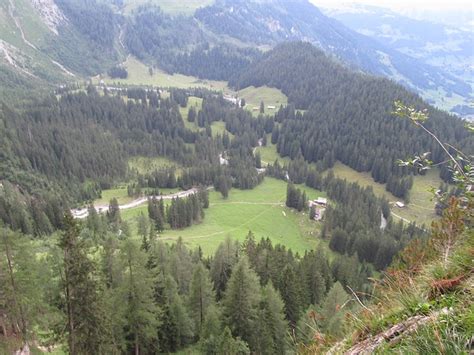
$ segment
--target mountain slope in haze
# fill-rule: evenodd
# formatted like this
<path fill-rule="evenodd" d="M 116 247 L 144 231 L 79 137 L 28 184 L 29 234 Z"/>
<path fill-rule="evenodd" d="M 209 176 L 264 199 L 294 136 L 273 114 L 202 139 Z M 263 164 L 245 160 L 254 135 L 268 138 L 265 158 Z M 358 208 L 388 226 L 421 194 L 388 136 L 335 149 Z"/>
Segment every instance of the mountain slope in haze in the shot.
<path fill-rule="evenodd" d="M 295 40 L 309 41 L 326 51 L 333 54 L 355 68 L 359 68 L 367 72 L 388 77 L 422 94 L 432 91 L 443 90 L 450 95 L 454 94 L 464 97 L 468 97 L 472 94 L 470 86 L 458 78 L 438 68 L 434 67 L 356 32 L 346 27 L 341 23 L 322 14 L 316 7 L 305 0 L 283 1 L 279 0 L 247 1 L 240 0 L 236 1 L 219 0 L 214 5 L 198 10 L 195 17 L 201 22 L 216 33 L 225 34 L 243 41 L 259 44 L 273 44 L 284 41 Z"/>
<path fill-rule="evenodd" d="M 336 19 L 355 31 L 375 39 L 381 43 L 420 60 L 427 64 L 440 68 L 469 83 L 474 83 L 474 68 L 472 64 L 474 60 L 474 35 L 472 31 L 427 21 L 413 19 L 383 8 L 359 5 L 354 5 L 349 7 L 323 10 L 327 15 Z"/>

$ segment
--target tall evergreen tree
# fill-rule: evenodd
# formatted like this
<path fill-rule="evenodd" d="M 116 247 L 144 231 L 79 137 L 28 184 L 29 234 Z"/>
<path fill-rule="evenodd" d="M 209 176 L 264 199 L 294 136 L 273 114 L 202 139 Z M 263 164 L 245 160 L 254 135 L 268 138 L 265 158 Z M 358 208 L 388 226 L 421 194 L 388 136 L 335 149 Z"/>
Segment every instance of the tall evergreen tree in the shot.
<path fill-rule="evenodd" d="M 282 271 L 280 285 L 279 289 L 283 300 L 285 304 L 285 314 L 287 319 L 293 327 L 294 326 L 299 318 L 299 314 L 301 310 L 300 290 L 299 287 L 298 282 L 294 268 L 291 264 L 287 264 Z"/>
<path fill-rule="evenodd" d="M 288 325 L 285 319 L 284 308 L 284 304 L 279 294 L 270 282 L 266 286 L 262 288 L 262 295 L 259 312 L 258 321 L 258 329 L 257 352 L 263 354 L 286 354 L 286 338 L 288 329 Z"/>
<path fill-rule="evenodd" d="M 124 326 L 128 349 L 136 354 L 151 352 L 158 352 L 159 348 L 156 329 L 160 324 L 159 317 L 160 311 L 159 307 L 155 304 L 153 294 L 153 275 L 146 267 L 146 254 L 139 247 L 136 242 L 127 239 L 122 247 L 123 279 L 120 291 L 121 295 L 120 304 L 116 305 L 117 309 L 122 311 L 125 322 Z"/>
<path fill-rule="evenodd" d="M 211 279 L 210 280 L 209 272 L 201 262 L 195 268 L 191 282 L 190 293 L 189 292 L 188 302 L 191 316 L 195 324 L 196 332 L 200 333 L 210 307 L 214 305 L 215 296 Z"/>
<path fill-rule="evenodd" d="M 64 232 L 60 238 L 59 245 L 63 252 L 63 278 L 62 282 L 64 291 L 67 323 L 66 327 L 68 335 L 68 348 L 71 355 L 82 354 L 101 354 L 109 350 L 109 333 L 99 285 L 95 276 L 95 266 L 88 258 L 83 244 L 79 238 L 79 228 L 76 222 L 69 213 L 64 218 Z"/>
<path fill-rule="evenodd" d="M 224 310 L 224 314 L 226 322 L 232 331 L 232 335 L 240 337 L 249 344 L 253 350 L 257 341 L 257 330 L 258 308 L 261 296 L 258 276 L 249 266 L 247 257 L 243 256 L 233 269 L 231 278 L 230 278 L 223 302 Z"/>

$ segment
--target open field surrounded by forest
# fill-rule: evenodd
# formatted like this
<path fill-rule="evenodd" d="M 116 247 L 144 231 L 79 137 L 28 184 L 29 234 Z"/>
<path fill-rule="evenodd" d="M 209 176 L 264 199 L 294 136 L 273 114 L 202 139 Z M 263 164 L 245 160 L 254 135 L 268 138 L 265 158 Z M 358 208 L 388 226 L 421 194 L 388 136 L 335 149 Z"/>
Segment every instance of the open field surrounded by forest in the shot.
<path fill-rule="evenodd" d="M 152 68 L 150 74 L 150 68 L 134 57 L 129 56 L 123 64 L 123 68 L 127 69 L 128 75 L 127 79 L 113 79 L 107 76 L 104 79 L 107 84 L 132 85 L 140 86 L 169 87 L 182 89 L 193 88 L 204 88 L 210 90 L 221 92 L 227 95 L 244 99 L 246 104 L 246 109 L 250 111 L 255 115 L 259 114 L 260 103 L 263 102 L 266 114 L 273 114 L 277 112 L 281 105 L 286 106 L 288 102 L 288 98 L 280 90 L 266 86 L 258 87 L 251 86 L 238 91 L 233 90 L 223 81 L 203 80 L 196 77 L 179 74 L 169 74 L 157 68 Z M 191 105 L 196 106 L 200 108 L 202 104 L 202 99 L 190 97 L 190 102 L 187 108 L 180 111 L 186 114 L 183 118 L 187 118 L 187 111 Z"/>
<path fill-rule="evenodd" d="M 244 99 L 246 104 L 245 108 L 253 113 L 254 115 L 258 115 L 261 112 L 259 111 L 261 102 L 265 103 L 264 104 L 264 109 L 266 114 L 272 115 L 277 112 L 281 105 L 286 106 L 288 102 L 288 98 L 279 90 L 275 88 L 271 88 L 266 86 L 258 87 L 251 86 L 244 89 L 240 90 L 237 94 L 239 98 Z"/>
<path fill-rule="evenodd" d="M 152 68 L 152 73 L 150 73 L 150 68 L 130 55 L 122 65 L 128 72 L 128 77 L 125 79 L 113 79 L 107 76 L 105 77 L 104 81 L 108 84 L 112 85 L 114 83 L 121 85 L 138 85 L 161 87 L 165 88 L 170 87 L 182 89 L 202 87 L 210 90 L 221 91 L 227 90 L 227 83 L 223 81 L 203 80 L 196 77 L 188 76 L 180 74 L 169 74 L 157 68 Z"/>
<path fill-rule="evenodd" d="M 166 230 L 158 238 L 171 242 L 182 236 L 184 244 L 191 248 L 199 246 L 203 249 L 204 254 L 211 255 L 220 243 L 227 237 L 237 240 L 243 241 L 250 230 L 257 239 L 269 237 L 274 244 L 282 244 L 296 252 L 302 253 L 306 250 L 314 249 L 321 241 L 319 237 L 320 229 L 320 223 L 310 221 L 307 213 L 299 213 L 285 206 L 286 192 L 286 183 L 272 178 L 266 178 L 263 183 L 252 190 L 245 190 L 231 189 L 228 199 L 223 199 L 220 193 L 214 191 L 210 191 L 210 207 L 205 212 L 205 218 L 201 223 L 182 230 Z M 136 231 L 136 217 L 141 213 L 147 214 L 147 205 L 138 208 L 122 211 L 122 218 L 130 223 L 132 231 Z M 320 196 L 325 196 L 325 193 L 306 187 L 298 186 L 306 191 L 308 198 L 314 199 Z"/>

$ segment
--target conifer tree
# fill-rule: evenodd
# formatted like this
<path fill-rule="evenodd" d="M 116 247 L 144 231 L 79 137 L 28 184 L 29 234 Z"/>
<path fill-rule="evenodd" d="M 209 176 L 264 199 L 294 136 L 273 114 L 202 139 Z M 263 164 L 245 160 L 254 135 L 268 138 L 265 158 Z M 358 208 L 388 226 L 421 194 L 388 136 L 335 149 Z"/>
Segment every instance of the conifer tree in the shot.
<path fill-rule="evenodd" d="M 287 319 L 290 323 L 290 325 L 294 326 L 299 318 L 299 314 L 301 310 L 300 305 L 300 295 L 299 291 L 298 282 L 294 268 L 291 264 L 287 264 L 282 271 L 281 279 L 280 284 L 280 290 L 281 296 L 285 304 L 285 314 Z"/>
<path fill-rule="evenodd" d="M 188 301 L 191 316 L 194 321 L 196 332 L 200 333 L 210 307 L 212 307 L 215 301 L 215 294 L 213 288 L 212 282 L 209 275 L 209 271 L 204 267 L 202 263 L 199 263 L 195 268 L 191 282 L 190 291 Z"/>
<path fill-rule="evenodd" d="M 342 327 L 344 319 L 344 315 L 346 311 L 342 309 L 343 305 L 345 304 L 349 297 L 349 296 L 339 282 L 336 282 L 331 288 L 328 293 L 324 301 L 321 305 L 321 311 L 320 309 L 321 318 L 320 322 L 321 328 L 325 333 L 330 335 L 337 336 L 342 333 Z"/>
<path fill-rule="evenodd" d="M 227 285 L 228 280 L 230 279 L 233 267 L 237 263 L 238 259 L 238 248 L 236 244 L 230 238 L 226 238 L 224 242 L 219 245 L 211 264 L 210 274 L 214 284 L 218 299 L 222 298 Z"/>
<path fill-rule="evenodd" d="M 146 267 L 146 255 L 138 246 L 134 241 L 126 240 L 122 248 L 123 278 L 121 289 L 121 304 L 116 304 L 117 310 L 122 310 L 125 323 L 125 333 L 128 344 L 128 348 L 136 354 L 151 352 L 158 352 L 159 348 L 157 341 L 157 328 L 160 324 L 159 317 L 160 308 L 155 304 L 153 294 L 153 275 Z"/>
<path fill-rule="evenodd" d="M 231 277 L 228 284 L 223 302 L 224 310 L 224 314 L 226 322 L 232 331 L 233 335 L 240 337 L 245 341 L 253 348 L 256 343 L 257 331 L 258 306 L 260 301 L 260 289 L 258 277 L 254 271 L 250 269 L 247 257 L 243 256 L 233 269 Z"/>
<path fill-rule="evenodd" d="M 109 204 L 109 208 L 107 212 L 107 216 L 109 224 L 116 225 L 120 223 L 121 221 L 119 204 L 116 198 L 112 198 Z"/>
<path fill-rule="evenodd" d="M 76 222 L 69 213 L 64 218 L 64 231 L 58 244 L 63 251 L 63 274 L 62 284 L 64 289 L 67 323 L 66 327 L 68 335 L 68 348 L 71 355 L 82 354 L 100 354 L 107 351 L 108 347 L 109 335 L 104 307 L 101 301 L 100 288 L 94 276 L 95 268 L 93 264 L 88 258 L 82 242 L 79 238 L 79 228 Z"/>
<path fill-rule="evenodd" d="M 216 306 L 217 305 L 213 305 L 208 308 L 207 316 L 204 321 L 201 329 L 200 336 L 199 347 L 203 353 L 208 354 L 217 354 L 217 350 L 219 345 L 220 339 L 220 334 L 222 330 L 222 313 L 221 308 Z"/>
<path fill-rule="evenodd" d="M 270 281 L 266 286 L 262 288 L 262 296 L 259 309 L 258 326 L 258 341 L 257 352 L 263 354 L 285 354 L 287 329 L 288 325 L 285 319 L 284 308 L 284 304 L 278 292 L 274 288 Z"/>
<path fill-rule="evenodd" d="M 231 331 L 228 327 L 226 327 L 220 337 L 216 354 L 235 355 L 241 355 L 250 354 L 250 351 L 246 343 L 238 338 L 233 338 Z"/>

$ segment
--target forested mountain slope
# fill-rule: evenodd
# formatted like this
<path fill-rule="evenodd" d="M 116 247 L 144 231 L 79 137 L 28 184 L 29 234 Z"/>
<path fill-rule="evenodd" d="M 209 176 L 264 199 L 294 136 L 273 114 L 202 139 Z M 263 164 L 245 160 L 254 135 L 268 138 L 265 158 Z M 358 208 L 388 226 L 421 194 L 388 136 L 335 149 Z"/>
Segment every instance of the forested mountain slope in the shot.
<path fill-rule="evenodd" d="M 18 87 L 18 82 L 26 79 L 34 85 L 38 82 L 59 84 L 100 74 L 121 63 L 131 53 L 149 65 L 156 66 L 170 73 L 177 72 L 206 79 L 225 80 L 246 67 L 260 55 L 259 48 L 268 48 L 284 41 L 301 40 L 311 42 L 355 69 L 390 78 L 432 99 L 436 93 L 441 92 L 461 98 L 469 98 L 472 93 L 470 86 L 460 79 L 445 72 L 440 68 L 433 67 L 346 27 L 337 21 L 326 16 L 306 0 L 281 1 L 277 0 L 253 1 L 237 1 L 220 0 L 211 5 L 198 9 L 193 15 L 181 16 L 162 12 L 156 5 L 137 6 L 130 12 L 127 3 L 112 1 L 82 0 L 78 1 L 64 0 L 1 0 L 2 13 L 0 24 L 1 68 L 6 87 Z"/>
<path fill-rule="evenodd" d="M 223 33 L 245 42 L 261 44 L 273 44 L 290 40 L 300 40 L 309 41 L 326 52 L 334 55 L 341 60 L 354 68 L 378 75 L 388 77 L 420 93 L 441 88 L 448 93 L 456 93 L 464 97 L 472 96 L 472 90 L 468 84 L 439 68 L 435 68 L 350 29 L 339 22 L 324 15 L 313 5 L 305 0 L 282 1 L 278 0 L 254 1 L 240 1 L 218 0 L 214 5 L 198 10 L 195 17 L 216 33 Z"/>
<path fill-rule="evenodd" d="M 273 139 L 281 155 L 295 158 L 300 154 L 310 162 L 323 161 L 326 168 L 333 165 L 335 160 L 339 160 L 359 171 L 371 171 L 375 181 L 389 182 L 388 188 L 397 195 L 402 196 L 400 185 L 405 185 L 399 178 L 407 173 L 396 166 L 395 160 L 414 152 L 418 153 L 431 152 L 431 158 L 435 163 L 443 160 L 443 152 L 435 144 L 406 122 L 395 120 L 391 114 L 394 101 L 399 100 L 421 107 L 427 107 L 432 118 L 429 123 L 431 129 L 445 141 L 454 142 L 461 148 L 469 152 L 474 151 L 474 143 L 460 120 L 428 106 L 417 96 L 388 80 L 352 72 L 329 58 L 321 51 L 309 44 L 299 43 L 280 44 L 230 83 L 236 87 L 258 86 L 267 85 L 282 89 L 294 106 L 280 110 L 275 119 L 283 123 Z M 303 114 L 295 114 L 293 108 L 308 110 Z M 450 174 L 443 169 L 443 175 L 446 179 Z"/>

